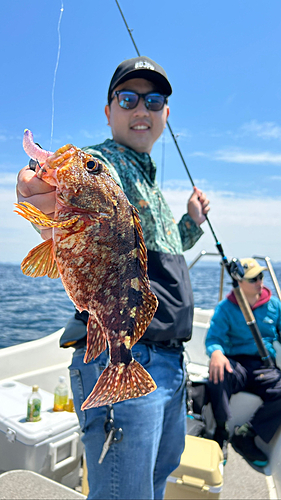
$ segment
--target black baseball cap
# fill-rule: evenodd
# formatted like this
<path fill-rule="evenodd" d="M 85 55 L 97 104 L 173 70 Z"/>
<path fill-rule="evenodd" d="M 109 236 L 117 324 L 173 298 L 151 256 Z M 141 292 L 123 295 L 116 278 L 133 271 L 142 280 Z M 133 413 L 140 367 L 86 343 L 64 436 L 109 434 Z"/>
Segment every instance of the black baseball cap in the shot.
<path fill-rule="evenodd" d="M 132 59 L 128 59 L 119 64 L 110 82 L 108 93 L 108 101 L 110 103 L 112 91 L 120 84 L 130 79 L 137 78 L 143 78 L 156 84 L 160 91 L 169 97 L 172 93 L 172 88 L 170 84 L 166 73 L 162 67 L 154 61 L 149 58 L 144 56 L 140 56 Z"/>

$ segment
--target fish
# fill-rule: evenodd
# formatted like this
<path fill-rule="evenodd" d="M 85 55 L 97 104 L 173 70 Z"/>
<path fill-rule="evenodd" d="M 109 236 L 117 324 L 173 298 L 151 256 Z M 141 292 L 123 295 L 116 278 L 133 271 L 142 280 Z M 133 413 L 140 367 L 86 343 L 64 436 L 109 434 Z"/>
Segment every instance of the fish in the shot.
<path fill-rule="evenodd" d="M 135 343 L 141 338 L 153 317 L 158 305 L 157 298 L 151 290 L 147 270 L 147 251 L 144 242 L 140 219 L 137 209 L 131 204 L 123 191 L 112 177 L 107 166 L 93 156 L 70 144 L 61 147 L 54 153 L 42 149 L 34 143 L 32 132 L 26 129 L 24 133 L 23 146 L 26 153 L 36 161 L 36 173 L 37 177 L 55 187 L 56 195 L 55 214 L 53 218 L 46 215 L 28 202 L 17 203 L 14 211 L 32 223 L 45 228 L 52 228 L 52 237 L 32 249 L 21 263 L 22 272 L 26 275 L 35 277 L 48 275 L 52 279 L 60 277 L 66 292 L 78 311 L 86 310 L 89 314 L 87 329 L 87 348 L 84 358 L 85 364 L 96 358 L 109 346 L 109 364 L 101 374 L 90 394 L 82 404 L 82 410 L 111 404 L 149 394 L 157 387 L 149 373 L 133 358 L 131 350 Z"/>

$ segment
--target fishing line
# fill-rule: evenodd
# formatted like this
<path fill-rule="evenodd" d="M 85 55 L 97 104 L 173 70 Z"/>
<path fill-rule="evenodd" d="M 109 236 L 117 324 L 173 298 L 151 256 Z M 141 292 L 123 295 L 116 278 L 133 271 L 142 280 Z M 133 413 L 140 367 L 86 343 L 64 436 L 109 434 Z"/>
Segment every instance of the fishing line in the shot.
<path fill-rule="evenodd" d="M 163 191 L 164 177 L 165 159 L 165 128 L 162 135 L 162 153 L 161 170 L 161 188 Z"/>
<path fill-rule="evenodd" d="M 51 132 L 50 145 L 49 149 L 51 152 L 52 148 L 53 135 L 54 123 L 54 107 L 55 109 L 54 100 L 54 96 L 56 80 L 57 71 L 59 62 L 61 46 L 61 41 L 60 26 L 63 13 L 64 9 L 63 0 L 61 0 L 61 6 L 59 19 L 57 28 L 58 34 L 58 48 L 56 64 L 54 72 L 53 84 L 52 91 L 52 109 L 51 128 Z"/>

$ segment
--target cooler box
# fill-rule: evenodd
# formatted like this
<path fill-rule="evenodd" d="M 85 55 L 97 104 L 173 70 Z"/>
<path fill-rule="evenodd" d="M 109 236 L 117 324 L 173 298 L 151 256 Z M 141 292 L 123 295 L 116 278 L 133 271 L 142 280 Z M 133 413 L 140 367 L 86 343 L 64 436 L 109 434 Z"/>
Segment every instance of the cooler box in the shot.
<path fill-rule="evenodd" d="M 181 461 L 179 467 L 168 478 L 165 496 L 165 500 L 171 499 L 175 500 L 180 499 L 200 499 L 211 498 L 215 499 L 219 498 L 223 483 L 223 457 L 222 452 L 217 442 L 199 437 L 187 435 L 185 439 L 185 448 L 181 457 Z"/>
<path fill-rule="evenodd" d="M 65 412 L 52 412 L 54 395 L 39 388 L 39 392 L 42 398 L 41 413 L 41 420 L 37 422 L 26 422 L 27 402 L 33 387 L 14 381 L 0 383 L 0 471 L 6 471 L 18 469 L 24 469 L 39 473 L 72 488 L 79 484 L 79 476 L 83 447 L 80 437 L 81 433 L 76 413 Z"/>

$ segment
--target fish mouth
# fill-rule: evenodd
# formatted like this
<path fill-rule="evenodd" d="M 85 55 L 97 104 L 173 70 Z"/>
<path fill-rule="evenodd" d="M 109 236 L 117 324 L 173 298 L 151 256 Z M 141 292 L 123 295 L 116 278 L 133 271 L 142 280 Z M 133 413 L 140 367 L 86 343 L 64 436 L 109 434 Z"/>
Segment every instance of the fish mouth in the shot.
<path fill-rule="evenodd" d="M 36 170 L 36 174 L 38 178 L 44 180 L 44 174 L 50 173 L 53 178 L 55 176 L 54 172 L 62 169 L 63 167 L 68 165 L 68 161 L 77 149 L 73 145 L 67 144 L 59 149 L 54 153 L 46 159 L 45 163 L 41 165 L 37 162 Z"/>
<path fill-rule="evenodd" d="M 28 156 L 37 162 L 36 169 L 36 174 L 41 180 L 44 173 L 48 172 L 48 170 L 55 170 L 62 167 L 64 162 L 69 159 L 72 155 L 77 149 L 72 144 L 68 144 L 60 148 L 54 153 L 43 149 L 34 142 L 33 134 L 29 129 L 25 129 L 24 133 L 23 142 L 23 147 Z"/>

